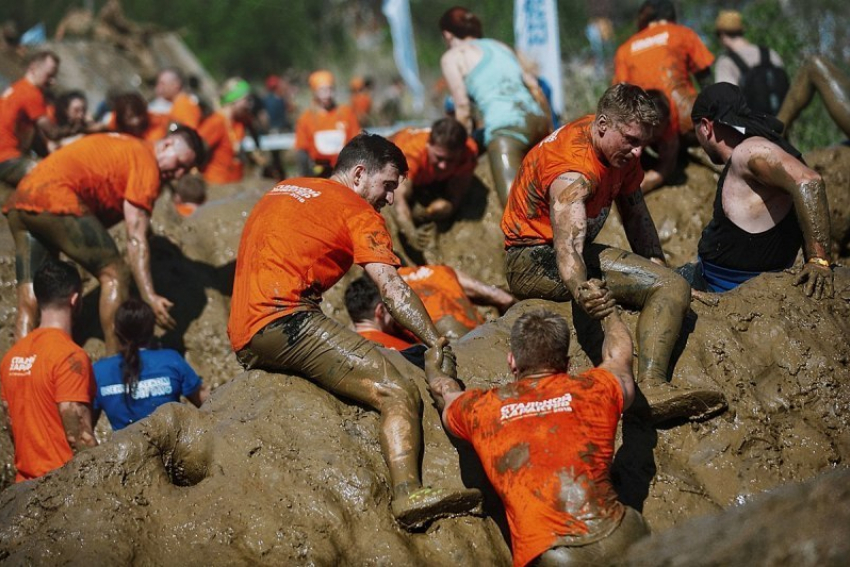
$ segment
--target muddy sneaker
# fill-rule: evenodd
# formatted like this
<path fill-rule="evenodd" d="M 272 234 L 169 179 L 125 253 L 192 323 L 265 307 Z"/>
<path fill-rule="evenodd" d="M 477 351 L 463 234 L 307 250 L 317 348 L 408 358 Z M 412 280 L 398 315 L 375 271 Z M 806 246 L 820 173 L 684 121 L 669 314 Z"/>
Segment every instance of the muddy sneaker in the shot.
<path fill-rule="evenodd" d="M 482 492 L 476 489 L 459 489 L 431 488 L 423 487 L 404 497 L 394 499 L 392 503 L 392 512 L 398 523 L 406 529 L 410 530 L 419 528 L 436 519 L 469 514 L 482 514 Z"/>
<path fill-rule="evenodd" d="M 655 424 L 675 419 L 685 419 L 689 421 L 702 421 L 725 411 L 729 407 L 723 393 L 709 390 L 699 390 L 680 385 L 650 381 L 646 381 L 638 386 L 645 397 L 648 404 L 649 419 Z"/>

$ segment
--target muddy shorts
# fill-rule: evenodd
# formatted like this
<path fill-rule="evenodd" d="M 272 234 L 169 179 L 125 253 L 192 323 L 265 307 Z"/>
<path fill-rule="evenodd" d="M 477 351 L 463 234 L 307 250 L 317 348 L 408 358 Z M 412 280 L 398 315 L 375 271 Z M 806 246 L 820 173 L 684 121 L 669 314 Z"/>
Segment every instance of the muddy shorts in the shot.
<path fill-rule="evenodd" d="M 256 368 L 274 371 L 290 372 L 302 375 L 329 390 L 336 391 L 344 379 L 353 373 L 359 376 L 370 375 L 377 381 L 381 374 L 381 370 L 386 362 L 374 344 L 319 311 L 303 311 L 284 316 L 274 321 L 256 333 L 247 346 L 236 353 L 238 360 L 247 370 Z"/>
<path fill-rule="evenodd" d="M 37 160 L 23 156 L 0 162 L 0 181 L 4 182 L 16 188 L 20 181 L 38 164 Z"/>
<path fill-rule="evenodd" d="M 19 283 L 32 281 L 33 274 L 47 258 L 56 257 L 61 252 L 80 265 L 91 274 L 96 275 L 105 267 L 112 264 L 122 264 L 123 260 L 112 237 L 99 220 L 92 215 L 77 216 L 46 213 L 34 213 L 16 210 L 12 210 L 6 214 L 16 247 L 16 276 Z"/>
<path fill-rule="evenodd" d="M 553 246 L 544 244 L 532 246 L 513 246 L 508 248 L 505 260 L 506 278 L 512 293 L 519 299 L 538 298 L 554 301 L 569 301 L 571 297 L 558 272 L 556 253 Z M 584 255 L 588 278 L 601 278 L 600 253 L 609 247 L 596 244 L 585 244 Z"/>
<path fill-rule="evenodd" d="M 581 546 L 557 546 L 547 551 L 529 564 L 535 567 L 551 567 L 555 566 L 588 567 L 611 564 L 623 557 L 625 552 L 630 546 L 650 533 L 649 528 L 642 515 L 631 507 L 626 506 L 624 515 L 619 526 L 608 536 L 596 542 Z"/>

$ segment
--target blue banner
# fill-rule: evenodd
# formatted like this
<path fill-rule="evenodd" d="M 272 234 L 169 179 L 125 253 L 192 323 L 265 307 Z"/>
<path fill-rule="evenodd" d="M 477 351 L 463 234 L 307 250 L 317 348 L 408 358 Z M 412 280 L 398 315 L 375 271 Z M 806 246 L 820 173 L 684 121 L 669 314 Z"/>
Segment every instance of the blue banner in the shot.
<path fill-rule="evenodd" d="M 419 73 L 411 19 L 409 0 L 383 0 L 382 11 L 389 22 L 393 44 L 394 59 L 401 77 L 413 95 L 414 107 L 419 112 L 424 106 L 424 87 L 419 77 Z"/>
<path fill-rule="evenodd" d="M 553 112 L 560 115 L 563 110 L 563 88 L 560 55 L 560 42 L 557 11 L 555 0 L 515 0 L 514 20 L 515 48 L 520 57 L 535 64 L 537 68 L 537 76 L 543 78 L 551 88 Z"/>

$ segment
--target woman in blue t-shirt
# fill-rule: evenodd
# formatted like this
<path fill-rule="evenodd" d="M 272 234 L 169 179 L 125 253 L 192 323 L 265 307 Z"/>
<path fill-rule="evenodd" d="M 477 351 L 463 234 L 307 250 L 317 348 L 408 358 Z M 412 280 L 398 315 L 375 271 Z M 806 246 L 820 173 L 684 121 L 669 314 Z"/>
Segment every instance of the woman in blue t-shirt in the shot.
<path fill-rule="evenodd" d="M 170 402 L 179 402 L 182 395 L 199 408 L 210 392 L 195 372 L 178 352 L 170 349 L 147 349 L 153 337 L 155 321 L 154 312 L 148 304 L 138 299 L 130 299 L 120 305 L 115 316 L 115 331 L 120 343 L 120 353 L 94 363 L 94 369 L 97 391 L 94 406 L 95 412 L 105 411 L 113 430 L 119 430 L 150 415 L 158 406 Z"/>

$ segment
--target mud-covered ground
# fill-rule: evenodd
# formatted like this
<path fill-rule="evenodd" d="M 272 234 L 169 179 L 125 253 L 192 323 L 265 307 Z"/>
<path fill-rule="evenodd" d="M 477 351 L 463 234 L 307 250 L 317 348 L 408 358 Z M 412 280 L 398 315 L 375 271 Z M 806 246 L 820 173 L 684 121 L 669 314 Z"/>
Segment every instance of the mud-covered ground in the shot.
<path fill-rule="evenodd" d="M 298 377 L 242 372 L 230 351 L 225 329 L 234 264 L 241 227 L 254 202 L 271 183 L 253 178 L 240 185 L 212 188 L 210 202 L 189 219 L 180 219 L 162 198 L 154 213 L 153 266 L 156 289 L 174 301 L 179 328 L 161 337 L 164 344 L 180 349 L 216 391 L 201 410 L 173 404 L 111 438 L 106 422 L 97 427 L 103 444 L 42 479 L 0 492 L 0 558 L 16 563 L 98 563 L 197 564 L 251 563 L 298 564 L 510 564 L 509 548 L 502 535 L 499 511 L 490 498 L 487 517 L 442 519 L 423 532 L 411 534 L 396 528 L 389 510 L 388 476 L 377 439 L 377 414 L 333 396 Z M 657 430 L 634 419 L 625 419 L 613 474 L 622 499 L 642 511 L 660 537 L 685 520 L 734 508 L 721 520 L 706 520 L 693 529 L 687 564 L 710 562 L 697 546 L 725 544 L 696 534 L 745 521 L 784 530 L 769 540 L 790 550 L 799 543 L 789 522 L 808 523 L 808 516 L 846 518 L 846 499 L 821 498 L 811 515 L 775 517 L 780 505 L 752 508 L 747 504 L 767 490 L 846 467 L 850 445 L 850 273 L 839 270 L 835 298 L 819 302 L 804 298 L 789 272 L 762 276 L 719 298 L 716 306 L 693 302 L 671 380 L 723 390 L 731 410 L 710 421 Z M 435 257 L 485 281 L 503 285 L 500 214 L 484 160 L 477 170 L 482 183 L 474 188 L 458 220 L 441 235 Z M 716 175 L 704 167 L 689 166 L 687 184 L 658 191 L 647 198 L 672 266 L 693 260 L 700 231 L 709 218 Z M 394 362 L 419 385 L 424 397 L 424 481 L 436 486 L 481 485 L 482 478 L 473 454 L 448 440 L 428 399 L 421 372 L 399 359 Z M 543 302 L 517 304 L 504 318 L 482 327 L 455 344 L 461 376 L 469 387 L 483 387 L 509 379 L 505 359 L 509 326 L 518 314 Z M 826 175 L 838 238 L 847 236 L 850 148 L 821 151 L 807 159 Z M 4 218 L 0 232 L 0 353 L 10 346 L 14 311 L 14 254 Z M 571 351 L 574 368 L 581 370 L 598 358 L 600 330 L 577 315 Z M 96 290 L 89 280 L 83 320 L 74 333 L 94 358 L 104 351 L 96 320 Z M 326 295 L 325 311 L 346 322 L 340 284 Z M 614 214 L 600 239 L 613 245 L 626 246 L 618 220 Z M 806 531 L 810 539 L 849 536 L 846 521 L 830 530 Z M 5 483 L 12 477 L 12 452 L 4 435 L 0 438 Z M 778 496 L 780 502 L 798 498 L 800 508 L 816 489 L 787 489 Z M 830 563 L 812 544 L 806 564 Z M 569 304 L 546 304 L 572 319 Z M 647 548 L 642 545 L 635 564 L 646 564 Z M 668 564 L 682 564 L 671 550 Z M 766 537 L 761 531 L 749 530 L 753 538 Z M 112 231 L 121 243 L 122 225 Z"/>

